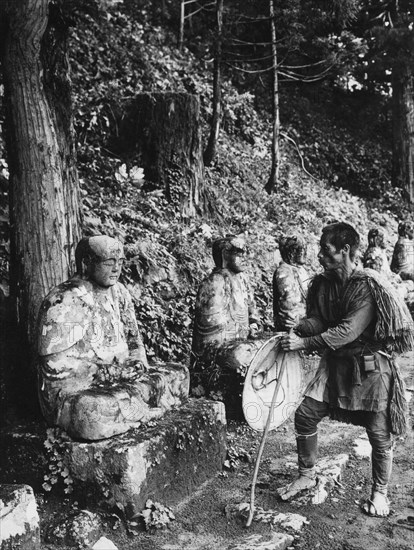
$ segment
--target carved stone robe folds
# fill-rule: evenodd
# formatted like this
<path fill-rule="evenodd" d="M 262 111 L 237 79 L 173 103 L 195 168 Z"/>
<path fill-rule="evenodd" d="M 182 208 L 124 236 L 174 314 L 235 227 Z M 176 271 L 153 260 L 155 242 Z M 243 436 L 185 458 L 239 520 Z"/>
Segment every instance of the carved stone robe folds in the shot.
<path fill-rule="evenodd" d="M 118 283 L 106 290 L 90 281 L 75 277 L 51 290 L 42 304 L 39 316 L 38 355 L 39 397 L 43 413 L 49 424 L 61 426 L 73 437 L 85 439 L 99 439 L 109 437 L 161 415 L 188 395 L 189 377 L 187 368 L 179 365 L 145 367 L 147 363 L 145 352 L 139 332 L 130 295 L 122 284 Z M 142 372 L 129 380 L 123 373 L 128 365 Z M 106 382 L 96 382 L 97 375 L 109 367 L 111 374 Z"/>
<path fill-rule="evenodd" d="M 395 273 L 400 275 L 403 280 L 414 280 L 414 240 L 403 237 L 400 236 L 394 248 L 391 264 L 391 270 Z"/>
<path fill-rule="evenodd" d="M 215 270 L 202 282 L 198 291 L 195 307 L 195 315 L 193 335 L 193 353 L 199 355 L 208 344 L 214 343 L 218 345 L 228 341 L 246 339 L 249 334 L 249 325 L 254 322 L 258 322 L 258 316 L 246 273 L 235 273 L 227 269 Z"/>
<path fill-rule="evenodd" d="M 287 331 L 286 320 L 290 319 L 298 323 L 300 319 L 306 316 L 306 297 L 310 279 L 308 274 L 303 266 L 294 266 L 282 261 L 276 270 L 273 277 L 273 307 L 275 327 L 277 331 Z"/>

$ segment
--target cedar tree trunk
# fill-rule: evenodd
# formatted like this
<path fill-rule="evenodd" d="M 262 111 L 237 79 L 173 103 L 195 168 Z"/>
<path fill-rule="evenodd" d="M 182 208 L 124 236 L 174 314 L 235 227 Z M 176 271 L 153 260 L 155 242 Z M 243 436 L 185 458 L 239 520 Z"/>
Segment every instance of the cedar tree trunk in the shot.
<path fill-rule="evenodd" d="M 36 322 L 40 303 L 51 288 L 67 279 L 73 267 L 74 248 L 79 238 L 80 214 L 77 177 L 72 132 L 70 92 L 65 51 L 65 33 L 62 29 L 62 20 L 56 27 L 48 12 L 49 0 L 6 0 L 3 5 L 6 16 L 6 33 L 3 38 L 2 57 L 6 99 L 6 138 L 10 177 L 11 269 L 11 284 L 20 326 L 26 329 L 30 342 L 34 344 L 36 336 Z"/>
<path fill-rule="evenodd" d="M 272 43 L 272 59 L 273 63 L 272 78 L 272 109 L 273 121 L 272 144 L 272 148 L 271 152 L 272 160 L 271 173 L 264 189 L 270 194 L 277 189 L 279 181 L 280 160 L 279 137 L 280 129 L 279 106 L 278 72 L 278 63 L 277 54 L 275 17 L 273 0 L 270 0 L 269 10 L 270 14 L 271 35 Z"/>
<path fill-rule="evenodd" d="M 121 139 L 117 140 L 120 153 L 134 158 L 144 170 L 145 180 L 163 188 L 169 201 L 179 202 L 181 213 L 184 217 L 193 216 L 196 210 L 202 212 L 204 204 L 204 168 L 201 145 L 199 103 L 198 96 L 185 93 L 142 93 L 137 95 L 134 101 L 126 108 L 127 114 L 119 125 Z"/>
<path fill-rule="evenodd" d="M 216 0 L 217 35 L 216 40 L 216 50 L 214 59 L 213 92 L 213 112 L 209 140 L 204 155 L 204 164 L 209 167 L 215 156 L 216 147 L 218 139 L 220 126 L 221 106 L 221 71 L 222 49 L 222 28 L 223 6 L 223 0 Z"/>
<path fill-rule="evenodd" d="M 402 188 L 410 203 L 414 203 L 414 72 L 411 67 L 407 64 L 402 67 L 395 67 L 393 73 L 393 168 L 392 172 L 393 180 L 393 185 Z"/>
<path fill-rule="evenodd" d="M 183 47 L 184 37 L 184 33 L 185 13 L 185 2 L 186 1 L 182 0 L 180 2 L 180 22 L 179 29 L 178 46 L 180 51 L 182 51 Z"/>

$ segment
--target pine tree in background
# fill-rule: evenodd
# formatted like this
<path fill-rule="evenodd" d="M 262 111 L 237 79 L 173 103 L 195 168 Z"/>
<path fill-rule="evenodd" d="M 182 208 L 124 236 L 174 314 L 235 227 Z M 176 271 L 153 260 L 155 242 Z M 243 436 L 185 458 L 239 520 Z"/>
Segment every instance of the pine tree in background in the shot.
<path fill-rule="evenodd" d="M 393 134 L 392 132 L 393 150 L 392 183 L 394 187 L 401 187 L 410 203 L 414 203 L 414 44 L 414 5 L 412 0 L 368 0 L 364 2 L 361 19 L 368 29 L 367 33 L 369 49 L 366 60 L 366 78 L 370 87 L 380 87 L 384 93 L 392 93 Z"/>

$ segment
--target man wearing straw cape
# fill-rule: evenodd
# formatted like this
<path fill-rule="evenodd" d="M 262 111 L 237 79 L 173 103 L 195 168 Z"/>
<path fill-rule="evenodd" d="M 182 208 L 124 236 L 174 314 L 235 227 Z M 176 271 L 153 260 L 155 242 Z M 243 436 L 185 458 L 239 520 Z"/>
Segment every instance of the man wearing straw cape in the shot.
<path fill-rule="evenodd" d="M 413 349 L 414 340 L 412 319 L 405 304 L 393 290 L 375 271 L 359 269 L 354 262 L 360 243 L 360 236 L 350 224 L 340 222 L 327 225 L 322 231 L 318 259 L 325 272 L 314 277 L 310 286 L 307 299 L 307 317 L 282 338 L 281 347 L 286 351 L 299 350 L 320 351 L 322 355 L 319 368 L 304 394 L 304 398 L 294 415 L 298 456 L 299 478 L 278 491 L 284 501 L 303 490 L 313 487 L 316 483 L 315 465 L 317 457 L 317 425 L 326 416 L 365 427 L 372 449 L 372 494 L 361 505 L 362 510 L 370 516 L 385 517 L 391 512 L 387 492 L 392 468 L 392 434 L 403 434 L 406 427 L 406 407 L 403 384 L 394 355 Z"/>

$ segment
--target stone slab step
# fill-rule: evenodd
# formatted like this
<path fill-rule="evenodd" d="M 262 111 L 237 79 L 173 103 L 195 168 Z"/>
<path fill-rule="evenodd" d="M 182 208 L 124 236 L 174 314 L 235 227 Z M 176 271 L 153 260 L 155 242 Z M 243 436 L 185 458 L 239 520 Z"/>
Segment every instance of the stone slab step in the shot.
<path fill-rule="evenodd" d="M 94 507 L 107 510 L 117 508 L 130 517 L 144 510 L 147 499 L 169 506 L 175 505 L 193 492 L 195 488 L 221 470 L 226 453 L 226 424 L 224 403 L 202 399 L 190 399 L 187 403 L 142 428 L 133 430 L 110 439 L 91 443 L 65 442 L 64 461 L 73 481 L 73 496 L 89 508 Z"/>
<path fill-rule="evenodd" d="M 0 486 L 0 550 L 40 550 L 40 539 L 39 518 L 35 499 L 32 488 L 27 485 L 18 485 L 4 484 Z"/>

